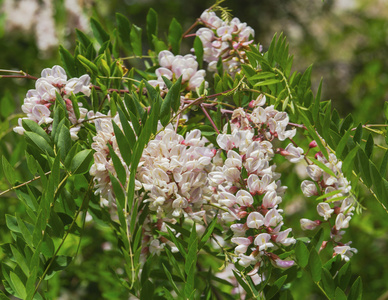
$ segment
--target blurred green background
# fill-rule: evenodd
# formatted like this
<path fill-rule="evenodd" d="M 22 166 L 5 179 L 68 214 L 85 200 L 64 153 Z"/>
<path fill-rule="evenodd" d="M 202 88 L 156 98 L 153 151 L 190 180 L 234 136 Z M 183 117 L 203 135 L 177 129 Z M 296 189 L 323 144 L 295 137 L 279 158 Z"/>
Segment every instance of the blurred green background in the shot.
<path fill-rule="evenodd" d="M 383 107 L 388 98 L 388 4 L 386 0 L 245 0 L 235 1 L 229 0 L 222 4 L 232 10 L 232 14 L 255 29 L 255 40 L 267 48 L 275 32 L 284 32 L 290 44 L 290 51 L 294 56 L 294 70 L 302 71 L 313 63 L 312 83 L 314 92 L 323 77 L 323 99 L 330 99 L 342 118 L 351 112 L 355 121 L 372 124 L 384 122 Z M 0 69 L 21 70 L 38 77 L 42 69 L 60 63 L 57 45 L 62 44 L 71 51 L 74 49 L 75 27 L 90 34 L 89 17 L 95 17 L 111 32 L 115 25 L 115 13 L 119 12 L 129 17 L 132 23 L 145 28 L 145 17 L 150 7 L 158 11 L 160 36 L 166 31 L 173 16 L 181 23 L 184 29 L 189 27 L 213 1 L 146 0 L 141 1 L 131 0 L 0 0 Z M 104 268 L 109 265 L 116 270 L 122 268 L 117 249 L 109 243 L 109 231 L 90 222 L 86 227 L 78 258 L 66 271 L 57 276 L 53 282 L 52 293 L 54 299 L 60 295 L 61 299 L 123 299 L 118 284 Z M 388 216 L 373 197 L 364 192 L 362 203 L 366 208 L 362 215 L 355 216 L 347 233 L 347 237 L 359 251 L 352 259 L 353 280 L 360 274 L 363 280 L 365 299 L 388 299 L 388 272 L 384 272 L 388 264 Z M 17 178 L 21 182 L 31 179 L 23 158 L 25 146 L 23 139 L 12 131 L 21 111 L 20 107 L 27 90 L 34 87 L 34 82 L 22 79 L 4 79 L 0 80 L 0 156 L 4 155 L 17 170 Z M 283 177 L 283 183 L 290 187 L 285 200 L 287 217 L 293 228 L 299 228 L 299 220 L 302 216 L 314 218 L 315 212 L 314 205 L 301 197 L 299 186 L 300 179 L 292 175 Z M 10 238 L 5 223 L 5 214 L 23 214 L 24 210 L 13 192 L 0 197 L 0 243 L 7 242 Z M 292 291 L 295 299 L 324 299 L 312 285 L 308 278 L 300 277 Z M 6 190 L 10 186 L 1 170 L 0 175 L 0 191 Z M 192 40 L 187 40 L 182 47 L 182 54 L 189 52 Z"/>

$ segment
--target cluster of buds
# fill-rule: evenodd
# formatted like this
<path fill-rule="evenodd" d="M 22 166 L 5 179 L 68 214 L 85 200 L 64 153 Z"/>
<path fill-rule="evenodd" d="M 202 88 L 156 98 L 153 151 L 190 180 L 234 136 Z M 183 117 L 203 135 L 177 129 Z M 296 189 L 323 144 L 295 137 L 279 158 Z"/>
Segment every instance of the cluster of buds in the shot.
<path fill-rule="evenodd" d="M 304 180 L 301 184 L 301 188 L 304 195 L 308 197 L 324 195 L 329 194 L 324 200 L 317 205 L 317 212 L 324 219 L 314 221 L 307 219 L 300 219 L 302 230 L 312 230 L 324 223 L 328 222 L 335 217 L 334 225 L 331 229 L 331 242 L 334 244 L 333 255 L 340 254 L 342 259 L 347 260 L 358 250 L 350 247 L 351 242 L 345 244 L 340 242 L 345 232 L 343 229 L 348 228 L 354 209 L 354 199 L 350 192 L 351 187 L 348 181 L 344 176 L 342 169 L 342 162 L 338 160 L 334 153 L 331 153 L 329 149 L 325 149 L 328 153 L 328 159 L 326 159 L 320 151 L 314 156 L 317 160 L 328 168 L 331 172 L 330 173 L 313 163 L 309 164 L 306 168 L 307 173 L 311 180 Z M 314 141 L 310 143 L 310 148 L 316 147 L 317 143 Z M 321 250 L 327 246 L 327 240 L 322 245 Z"/>
<path fill-rule="evenodd" d="M 196 57 L 190 54 L 183 56 L 179 55 L 175 56 L 169 51 L 165 50 L 159 53 L 158 58 L 159 63 L 160 67 L 156 69 L 155 73 L 157 77 L 157 80 L 152 80 L 148 81 L 153 87 L 159 86 L 160 91 L 164 94 L 167 90 L 167 87 L 162 77 L 163 76 L 170 80 L 178 79 L 182 75 L 182 84 L 188 83 L 186 89 L 190 91 L 195 91 L 196 88 L 199 88 L 205 79 L 206 74 L 205 70 L 198 70 L 198 62 L 196 61 Z M 207 87 L 209 83 L 205 82 L 205 87 Z"/>
<path fill-rule="evenodd" d="M 25 131 L 22 125 L 22 119 L 29 119 L 41 125 L 48 133 L 52 131 L 53 113 L 53 105 L 56 101 L 57 93 L 61 96 L 65 102 L 71 124 L 75 125 L 70 130 L 71 138 L 74 140 L 78 139 L 77 134 L 81 127 L 80 122 L 83 121 L 87 113 L 87 109 L 82 108 L 82 103 L 78 103 L 80 115 L 79 119 L 76 118 L 72 102 L 69 98 L 72 94 L 82 93 L 87 96 L 90 96 L 90 79 L 89 75 L 84 75 L 79 78 L 72 78 L 68 80 L 66 73 L 62 67 L 56 65 L 52 68 L 46 68 L 41 73 L 41 77 L 36 81 L 35 86 L 36 88 L 28 91 L 21 110 L 28 115 L 24 118 L 19 118 L 18 122 L 18 126 L 14 128 L 14 131 L 22 135 Z"/>
<path fill-rule="evenodd" d="M 245 52 L 249 48 L 249 44 L 253 43 L 253 39 L 251 39 L 255 33 L 253 29 L 245 23 L 242 23 L 238 18 L 234 18 L 229 22 L 224 21 L 218 17 L 213 11 L 205 10 L 200 17 L 200 21 L 205 27 L 199 29 L 195 34 L 201 39 L 204 50 L 204 60 L 209 63 L 208 70 L 212 72 L 217 72 L 217 62 L 221 59 L 224 70 L 232 74 L 239 70 L 241 64 L 246 62 L 247 60 Z"/>
<path fill-rule="evenodd" d="M 224 162 L 218 154 L 214 159 L 214 169 L 209 174 L 210 181 L 214 192 L 214 199 L 223 211 L 219 217 L 226 223 L 232 223 L 230 228 L 234 235 L 231 242 L 237 245 L 235 248 L 236 260 L 242 267 L 254 266 L 249 275 L 253 275 L 257 273 L 260 266 L 264 265 L 266 257 L 275 266 L 281 268 L 288 268 L 295 263 L 291 260 L 281 260 L 274 252 L 281 247 L 286 247 L 295 243 L 295 239 L 288 236 L 292 229 L 283 229 L 282 209 L 278 208 L 287 187 L 281 186 L 280 173 L 275 172 L 276 166 L 272 161 L 275 155 L 272 143 L 274 139 L 283 139 L 295 136 L 295 130 L 287 130 L 288 118 L 286 113 L 275 110 L 273 106 L 263 107 L 266 101 L 265 97 L 260 97 L 252 103 L 255 107 L 251 114 L 246 113 L 242 108 L 236 109 L 233 113 L 230 126 L 231 134 L 224 133 L 217 136 L 217 142 L 221 149 L 225 151 L 227 157 Z M 224 132 L 228 130 L 226 125 Z"/>

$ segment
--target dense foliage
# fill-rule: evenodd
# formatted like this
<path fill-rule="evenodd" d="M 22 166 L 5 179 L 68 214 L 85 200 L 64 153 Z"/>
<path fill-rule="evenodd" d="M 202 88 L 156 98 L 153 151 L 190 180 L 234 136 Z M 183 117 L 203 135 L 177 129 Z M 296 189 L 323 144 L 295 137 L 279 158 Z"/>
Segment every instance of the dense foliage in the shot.
<path fill-rule="evenodd" d="M 9 240 L 2 245 L 4 256 L 2 271 L 5 293 L 24 299 L 56 298 L 64 289 L 77 291 L 81 297 L 120 299 L 132 296 L 142 299 L 163 298 L 299 298 L 303 295 L 303 281 L 308 280 L 327 299 L 362 299 L 362 281 L 350 269 L 353 254 L 365 247 L 348 241 L 353 240 L 351 217 L 363 211 L 365 190 L 372 195 L 382 217 L 386 216 L 388 184 L 386 177 L 388 156 L 385 124 L 356 124 L 350 114 L 343 120 L 331 106 L 331 101 L 321 101 L 321 84 L 315 96 L 311 89 L 311 67 L 301 73 L 292 71 L 293 60 L 285 36 L 276 34 L 266 49 L 254 42 L 254 30 L 230 15 L 228 10 L 215 4 L 186 30 L 173 18 L 166 33 L 159 33 L 157 12 L 149 9 L 145 30 L 133 24 L 122 14 L 116 14 L 116 28 L 110 33 L 95 19 L 90 19 L 94 39 L 77 30 L 77 45 L 73 54 L 61 46 L 59 51 L 63 67 L 44 68 L 39 79 L 22 71 L 4 72 L 2 82 L 11 76 L 35 81 L 35 88 L 27 92 L 22 109 L 25 114 L 13 130 L 25 136 L 14 157 L 2 158 L 3 173 L 12 187 L 1 194 L 13 191 L 24 206 L 5 217 Z M 26 147 L 25 159 L 20 167 L 27 172 L 27 180 L 21 180 L 13 167 Z M 193 54 L 179 55 L 183 39 L 193 43 Z M 5 113 L 14 110 L 2 101 Z M 143 39 L 147 41 L 150 49 L 145 52 Z M 388 118 L 388 106 L 384 105 L 384 115 Z"/>

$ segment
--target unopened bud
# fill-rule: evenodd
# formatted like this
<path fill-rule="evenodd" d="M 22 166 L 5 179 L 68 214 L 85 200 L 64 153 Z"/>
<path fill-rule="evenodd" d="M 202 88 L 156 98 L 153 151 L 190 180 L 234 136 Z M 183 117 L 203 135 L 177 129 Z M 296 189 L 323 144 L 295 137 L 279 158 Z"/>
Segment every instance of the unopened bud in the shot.
<path fill-rule="evenodd" d="M 309 148 L 313 148 L 317 147 L 317 143 L 314 139 L 311 143 L 310 141 Z"/>
<path fill-rule="evenodd" d="M 328 243 L 328 241 L 323 241 L 321 246 L 318 252 L 322 251 L 321 250 L 325 249 Z"/>
<path fill-rule="evenodd" d="M 323 155 L 321 151 L 317 152 L 315 155 L 315 159 L 318 159 L 318 157 L 323 157 Z"/>

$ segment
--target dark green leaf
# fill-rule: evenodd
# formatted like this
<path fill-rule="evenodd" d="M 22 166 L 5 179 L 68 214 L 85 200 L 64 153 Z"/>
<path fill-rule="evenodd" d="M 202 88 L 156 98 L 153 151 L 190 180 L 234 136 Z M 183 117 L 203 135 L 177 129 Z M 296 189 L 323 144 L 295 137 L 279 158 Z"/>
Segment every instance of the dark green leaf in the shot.
<path fill-rule="evenodd" d="M 343 136 L 338 144 L 336 148 L 336 156 L 339 158 L 343 157 L 342 156 L 342 154 L 346 146 L 351 133 L 353 132 L 350 130 L 348 130 Z"/>
<path fill-rule="evenodd" d="M 164 271 L 169 281 L 173 287 L 174 291 L 178 294 L 177 295 L 181 297 L 181 294 L 174 281 L 172 277 L 170 272 L 169 271 L 165 266 L 166 265 L 162 264 Z"/>
<path fill-rule="evenodd" d="M 167 125 L 170 119 L 171 115 L 171 109 L 175 112 L 179 109 L 180 103 L 180 91 L 181 87 L 182 75 L 175 83 L 171 88 L 163 101 L 160 111 L 160 120 L 163 126 Z"/>
<path fill-rule="evenodd" d="M 73 258 L 72 257 L 60 255 L 60 256 L 55 257 L 52 263 L 49 268 L 45 278 L 46 280 L 52 277 L 56 272 L 64 270 L 72 261 Z"/>
<path fill-rule="evenodd" d="M 71 77 L 75 77 L 79 74 L 77 74 L 75 60 L 73 56 L 70 52 L 61 45 L 59 47 L 59 51 L 62 63 L 63 66 L 67 74 Z"/>
<path fill-rule="evenodd" d="M 325 268 L 322 268 L 322 280 L 323 288 L 330 299 L 333 299 L 335 294 L 335 284 L 332 276 L 329 271 Z"/>
<path fill-rule="evenodd" d="M 359 124 L 357 127 L 353 138 L 354 142 L 360 144 L 362 139 L 362 124 Z"/>
<path fill-rule="evenodd" d="M 358 277 L 354 282 L 350 290 L 348 297 L 349 300 L 360 300 L 362 299 L 362 295 L 363 289 L 361 277 Z"/>
<path fill-rule="evenodd" d="M 1 100 L 0 107 L 1 114 L 3 117 L 4 118 L 8 118 L 15 110 L 15 102 L 9 90 L 6 90 Z M 1 75 L 0 77 L 1 79 Z"/>
<path fill-rule="evenodd" d="M 34 132 L 30 132 L 26 131 L 25 134 L 27 142 L 39 150 L 40 150 L 41 153 L 44 154 L 48 153 L 50 156 L 54 156 L 54 153 L 52 148 L 48 142 L 41 136 Z"/>
<path fill-rule="evenodd" d="M 202 67 L 203 61 L 203 56 L 204 52 L 203 45 L 201 40 L 197 35 L 194 40 L 194 46 L 193 44 L 194 50 L 194 52 L 196 57 L 197 63 L 198 61 L 199 69 L 203 68 Z"/>
<path fill-rule="evenodd" d="M 279 292 L 282 287 L 284 283 L 287 278 L 287 275 L 285 275 L 279 278 L 279 279 L 275 281 L 269 290 L 266 295 L 266 299 L 268 299 L 268 300 L 272 298 Z"/>
<path fill-rule="evenodd" d="M 64 160 L 67 154 L 71 148 L 72 146 L 72 142 L 70 132 L 67 126 L 63 125 L 64 126 L 61 126 L 58 138 L 58 149 L 60 154 L 61 160 Z"/>
<path fill-rule="evenodd" d="M 72 160 L 70 165 L 70 169 L 72 174 L 83 174 L 89 171 L 89 166 L 93 159 L 93 154 L 92 150 L 88 149 L 89 150 L 83 150 L 77 153 Z"/>
<path fill-rule="evenodd" d="M 361 177 L 364 181 L 364 183 L 368 186 L 366 187 L 371 187 L 372 183 L 371 174 L 370 175 L 369 159 L 365 153 L 360 147 L 358 153 L 357 151 L 358 165 L 361 166 L 362 171 L 361 176 Z"/>
<path fill-rule="evenodd" d="M 130 33 L 130 40 L 131 46 L 133 50 L 134 54 L 141 57 L 142 55 L 142 30 L 141 28 L 136 26 L 137 25 L 132 25 L 132 27 Z"/>
<path fill-rule="evenodd" d="M 109 35 L 103 28 L 99 22 L 95 18 L 91 18 L 90 20 L 91 26 L 93 33 L 97 40 L 100 45 L 103 45 L 105 42 L 110 40 L 110 36 Z"/>
<path fill-rule="evenodd" d="M 347 262 L 346 264 L 342 266 L 342 267 L 339 271 L 337 277 L 338 286 L 343 290 L 346 291 L 347 288 L 351 277 L 352 273 L 351 274 L 350 262 Z"/>
<path fill-rule="evenodd" d="M 158 16 L 155 10 L 151 8 L 150 8 L 147 15 L 146 20 L 146 28 L 148 40 L 150 45 L 153 45 L 153 36 L 157 36 L 158 30 Z"/>
<path fill-rule="evenodd" d="M 335 291 L 335 300 L 345 300 L 347 299 L 346 295 L 343 290 L 341 290 L 338 286 Z"/>
<path fill-rule="evenodd" d="M 296 258 L 299 266 L 303 268 L 305 268 L 307 265 L 309 258 L 309 252 L 306 246 L 303 241 L 298 241 L 296 245 L 295 252 Z"/>
<path fill-rule="evenodd" d="M 132 148 L 130 145 L 127 139 L 124 135 L 120 128 L 118 126 L 113 120 L 112 122 L 114 131 L 119 148 L 121 154 L 123 159 L 127 165 L 128 166 L 132 165 L 131 164 L 131 151 L 128 150 Z"/>
<path fill-rule="evenodd" d="M 319 256 L 315 248 L 312 248 L 310 252 L 308 264 L 308 268 L 313 281 L 315 282 L 319 282 L 321 279 L 322 268 L 322 264 Z"/>
<path fill-rule="evenodd" d="M 380 173 L 382 177 L 385 177 L 388 163 L 388 150 L 386 150 L 386 151 L 380 166 Z"/>
<path fill-rule="evenodd" d="M 16 174 L 14 169 L 5 157 L 4 155 L 2 158 L 2 166 L 4 174 L 10 184 L 13 185 L 15 184 L 17 179 L 16 178 Z"/>
<path fill-rule="evenodd" d="M 365 154 L 366 154 L 368 158 L 370 158 L 373 152 L 374 144 L 374 142 L 372 134 L 369 134 L 367 141 L 365 145 Z"/>
<path fill-rule="evenodd" d="M 147 280 L 142 286 L 141 292 L 140 295 L 140 300 L 146 300 L 153 299 L 154 297 L 154 284 L 149 280 Z"/>
<path fill-rule="evenodd" d="M 178 21 L 174 18 L 173 19 L 171 23 L 170 23 L 168 35 L 168 41 L 171 46 L 172 52 L 177 55 L 178 53 L 179 55 L 180 45 L 182 38 L 183 31 L 182 27 Z"/>
<path fill-rule="evenodd" d="M 123 15 L 119 13 L 116 13 L 116 21 L 117 23 L 119 36 L 125 48 L 130 52 L 133 52 L 130 40 L 130 23 L 128 19 Z"/>

